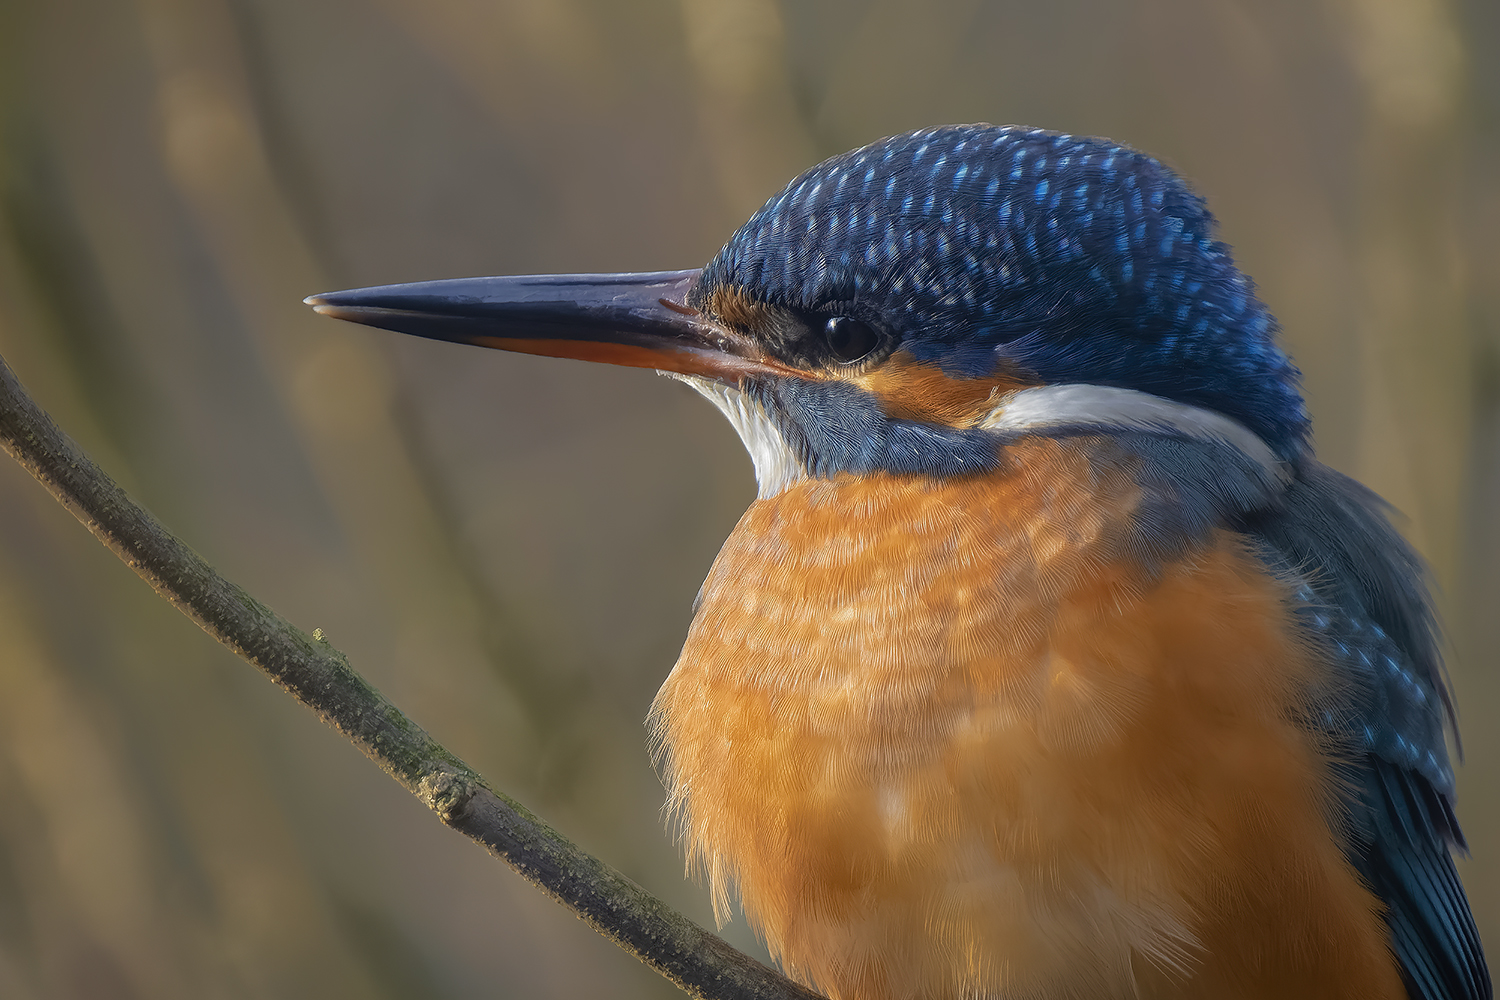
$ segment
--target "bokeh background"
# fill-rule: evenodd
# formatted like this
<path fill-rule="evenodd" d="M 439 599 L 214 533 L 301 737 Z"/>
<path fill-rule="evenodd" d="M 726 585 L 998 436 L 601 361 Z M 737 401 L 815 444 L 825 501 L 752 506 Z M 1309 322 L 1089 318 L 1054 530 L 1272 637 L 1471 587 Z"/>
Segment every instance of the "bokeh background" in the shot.
<path fill-rule="evenodd" d="M 1467 749 L 1458 805 L 1474 850 L 1464 875 L 1490 949 L 1500 949 L 1500 198 L 1500 7 L 1491 0 L 823 0 L 0 0 L 0 350 L 39 399 L 123 484 L 225 573 L 306 628 L 320 627 L 372 680 L 450 747 L 582 844 L 704 923 L 712 918 L 663 829 L 641 721 L 684 633 L 697 583 L 753 491 L 751 468 L 730 428 L 686 387 L 651 375 L 415 341 L 314 317 L 299 300 L 327 288 L 484 273 L 682 268 L 705 262 L 744 217 L 802 168 L 844 149 L 923 124 L 985 120 L 1108 135 L 1162 156 L 1205 193 L 1302 365 L 1323 459 L 1383 492 L 1435 569 Z M 0 995 L 19 998 L 668 997 L 675 992 L 434 818 L 333 733 L 154 596 L 14 465 L 0 460 Z M 741 920 L 725 933 L 753 948 Z"/>

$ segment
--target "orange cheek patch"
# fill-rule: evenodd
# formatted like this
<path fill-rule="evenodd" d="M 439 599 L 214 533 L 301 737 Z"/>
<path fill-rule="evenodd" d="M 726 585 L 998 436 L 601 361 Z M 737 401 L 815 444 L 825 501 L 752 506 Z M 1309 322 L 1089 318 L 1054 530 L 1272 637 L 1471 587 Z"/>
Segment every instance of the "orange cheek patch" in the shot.
<path fill-rule="evenodd" d="M 878 399 L 884 413 L 889 417 L 962 428 L 971 426 L 993 408 L 999 397 L 1011 391 L 1036 384 L 1020 377 L 1017 373 L 1000 369 L 990 375 L 969 379 L 951 377 L 936 366 L 918 362 L 908 351 L 898 351 L 879 367 L 852 379 L 853 383 L 870 392 Z"/>

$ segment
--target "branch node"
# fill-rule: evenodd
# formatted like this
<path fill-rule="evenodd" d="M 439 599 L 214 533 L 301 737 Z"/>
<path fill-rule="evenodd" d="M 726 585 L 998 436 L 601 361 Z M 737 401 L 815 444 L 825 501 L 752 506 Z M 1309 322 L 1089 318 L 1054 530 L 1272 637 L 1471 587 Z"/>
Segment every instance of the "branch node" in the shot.
<path fill-rule="evenodd" d="M 452 825 L 460 817 L 476 790 L 472 781 L 458 772 L 448 769 L 442 769 L 423 776 L 418 787 L 418 793 L 423 802 L 436 812 L 445 824 Z"/>

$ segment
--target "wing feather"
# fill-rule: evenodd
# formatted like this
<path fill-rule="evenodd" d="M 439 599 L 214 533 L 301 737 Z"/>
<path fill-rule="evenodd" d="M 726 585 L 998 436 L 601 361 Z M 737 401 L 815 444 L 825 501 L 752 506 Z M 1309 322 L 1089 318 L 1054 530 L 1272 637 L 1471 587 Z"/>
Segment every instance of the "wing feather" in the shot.
<path fill-rule="evenodd" d="M 1394 949 L 1411 1000 L 1492 1000 L 1493 991 L 1480 940 L 1450 853 L 1466 846 L 1453 813 L 1453 779 L 1444 738 L 1451 717 L 1420 560 L 1391 526 L 1380 500 L 1354 481 L 1310 462 L 1290 485 L 1277 509 L 1248 517 L 1242 527 L 1263 542 L 1274 568 L 1304 581 L 1304 623 L 1310 638 L 1323 646 L 1338 675 L 1339 688 L 1326 711 L 1314 713 L 1315 721 L 1351 750 L 1346 769 L 1347 857 L 1384 903 Z"/>

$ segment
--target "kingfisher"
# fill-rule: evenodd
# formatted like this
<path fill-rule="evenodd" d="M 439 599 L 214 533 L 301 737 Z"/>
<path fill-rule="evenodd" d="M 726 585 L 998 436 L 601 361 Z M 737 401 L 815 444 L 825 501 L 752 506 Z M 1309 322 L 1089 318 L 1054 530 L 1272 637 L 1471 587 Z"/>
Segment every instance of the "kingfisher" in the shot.
<path fill-rule="evenodd" d="M 736 901 L 787 973 L 837 1000 L 1188 998 L 1489 1000 L 1493 986 L 1452 854 L 1463 849 L 1445 736 L 1453 721 L 1422 566 L 1372 492 L 1315 460 L 1297 370 L 1276 342 L 1277 324 L 1217 233 L 1203 199 L 1161 161 L 1114 141 L 1013 126 L 967 125 L 914 130 L 832 158 L 799 176 L 755 213 L 704 268 L 674 272 L 486 277 L 380 286 L 309 297 L 319 313 L 410 334 L 525 353 L 651 368 L 685 381 L 727 415 L 752 457 L 759 491 L 708 572 L 683 649 L 651 709 L 652 743 L 692 867 L 706 879 L 721 920 Z"/>

